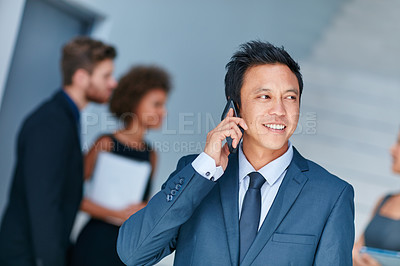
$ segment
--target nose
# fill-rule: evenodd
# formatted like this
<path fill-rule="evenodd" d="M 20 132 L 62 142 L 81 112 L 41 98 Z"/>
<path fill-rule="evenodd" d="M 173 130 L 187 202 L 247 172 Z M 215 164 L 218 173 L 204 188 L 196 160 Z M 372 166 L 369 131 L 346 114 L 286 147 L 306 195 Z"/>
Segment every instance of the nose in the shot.
<path fill-rule="evenodd" d="M 112 77 L 110 81 L 110 86 L 113 90 L 114 89 L 117 87 L 118 83 L 114 77 Z"/>
<path fill-rule="evenodd" d="M 273 102 L 269 112 L 270 115 L 284 116 L 286 114 L 286 110 L 284 105 L 281 99 L 275 99 Z"/>
<path fill-rule="evenodd" d="M 390 148 L 391 155 L 394 157 L 396 152 L 397 145 L 396 144 L 394 145 Z"/>

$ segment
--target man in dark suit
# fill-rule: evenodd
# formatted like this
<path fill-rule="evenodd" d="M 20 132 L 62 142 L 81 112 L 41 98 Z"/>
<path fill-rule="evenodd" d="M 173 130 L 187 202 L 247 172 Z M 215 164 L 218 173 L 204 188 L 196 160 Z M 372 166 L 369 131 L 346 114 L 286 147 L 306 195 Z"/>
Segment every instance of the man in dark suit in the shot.
<path fill-rule="evenodd" d="M 17 266 L 57 266 L 66 264 L 66 257 L 70 234 L 76 214 L 79 208 L 82 195 L 83 173 L 83 160 L 81 151 L 79 131 L 80 125 L 80 110 L 90 102 L 104 103 L 108 100 L 116 83 L 113 77 L 113 60 L 117 54 L 114 48 L 101 42 L 85 37 L 77 37 L 64 46 L 61 64 L 63 75 L 63 88 L 26 118 L 19 133 L 17 147 L 17 160 L 8 205 L 2 223 L 0 233 L 0 265 L 5 266 L 13 265 Z"/>
<path fill-rule="evenodd" d="M 263 42 L 255 41 L 244 44 L 227 65 L 227 73 L 225 79 L 226 98 L 233 101 L 241 117 L 235 117 L 232 108 L 227 116 L 215 129 L 208 133 L 204 152 L 199 155 L 186 156 L 180 159 L 176 171 L 172 173 L 160 192 L 153 197 L 146 207 L 129 218 L 120 229 L 117 247 L 120 258 L 128 265 L 152 265 L 175 250 L 175 265 L 245 265 L 298 266 L 319 265 L 323 266 L 352 265 L 351 253 L 354 239 L 354 222 L 353 189 L 349 184 L 328 172 L 318 165 L 302 157 L 289 141 L 298 124 L 300 100 L 303 84 L 299 66 L 285 50 Z M 232 137 L 232 148 L 238 148 L 237 152 L 231 154 L 227 144 L 222 145 L 226 137 Z M 243 135 L 239 125 L 244 131 Z"/>

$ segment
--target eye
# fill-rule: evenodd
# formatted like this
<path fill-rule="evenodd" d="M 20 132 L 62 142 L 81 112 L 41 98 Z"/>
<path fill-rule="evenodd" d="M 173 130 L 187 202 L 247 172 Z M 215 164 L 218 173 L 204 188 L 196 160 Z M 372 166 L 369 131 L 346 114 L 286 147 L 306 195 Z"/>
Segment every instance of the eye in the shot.
<path fill-rule="evenodd" d="M 159 108 L 163 106 L 163 103 L 161 102 L 155 102 L 154 105 L 154 107 Z"/>
<path fill-rule="evenodd" d="M 292 95 L 288 96 L 286 98 L 291 100 L 295 100 L 298 98 L 296 96 Z"/>
<path fill-rule="evenodd" d="M 259 97 L 262 99 L 269 99 L 271 98 L 267 95 L 263 95 Z"/>

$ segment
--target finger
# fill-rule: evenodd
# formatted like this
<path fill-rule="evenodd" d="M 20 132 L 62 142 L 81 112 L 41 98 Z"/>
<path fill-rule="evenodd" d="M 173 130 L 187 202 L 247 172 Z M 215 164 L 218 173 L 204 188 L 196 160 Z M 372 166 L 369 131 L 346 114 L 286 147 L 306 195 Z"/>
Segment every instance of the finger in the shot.
<path fill-rule="evenodd" d="M 225 138 L 229 136 L 230 137 L 232 138 L 232 144 L 233 148 L 236 148 L 240 140 L 239 136 L 238 135 L 234 129 L 229 129 L 225 131 L 224 130 Z"/>
<path fill-rule="evenodd" d="M 232 144 L 233 148 L 236 148 L 239 143 L 242 136 L 242 134 L 240 130 L 236 124 L 232 123 L 231 126 L 231 128 L 229 128 L 231 135 L 232 140 Z M 233 131 L 235 132 L 232 132 Z"/>
<path fill-rule="evenodd" d="M 239 122 L 239 125 L 245 130 L 249 129 L 248 128 L 248 127 L 245 121 L 243 121 L 245 120 L 241 118 Z"/>
<path fill-rule="evenodd" d="M 231 128 L 231 129 L 235 130 L 235 131 L 237 135 L 239 140 L 240 140 L 241 136 L 242 138 L 242 133 L 237 124 L 233 123 L 230 124 Z"/>
<path fill-rule="evenodd" d="M 222 125 L 226 123 L 234 122 L 235 124 L 239 125 L 245 130 L 249 129 L 248 128 L 248 127 L 246 123 L 243 118 L 237 117 L 226 117 L 220 124 Z"/>
<path fill-rule="evenodd" d="M 210 131 L 207 137 L 211 143 L 217 140 L 221 142 L 227 137 L 231 137 L 233 140 L 232 144 L 234 148 L 236 148 L 242 136 L 242 133 L 238 126 L 239 121 L 240 122 L 241 118 L 229 117 L 233 120 L 229 122 L 227 121 L 229 120 L 225 120 L 218 125 L 214 130 Z"/>
<path fill-rule="evenodd" d="M 365 253 L 364 253 L 362 258 L 364 262 L 368 265 L 379 265 L 379 263 L 372 257 Z"/>
<path fill-rule="evenodd" d="M 229 129 L 233 129 L 236 133 L 238 137 L 239 141 L 242 136 L 242 132 L 237 124 L 233 122 L 231 122 L 227 125 L 225 126 Z"/>
<path fill-rule="evenodd" d="M 363 253 L 361 257 L 362 264 L 363 263 L 367 265 L 374 265 L 374 261 L 368 254 L 364 253 Z"/>
<path fill-rule="evenodd" d="M 238 137 L 237 133 L 236 132 L 233 128 L 230 128 L 226 129 L 222 131 L 220 131 L 220 140 L 224 140 L 227 137 L 231 137 L 233 139 L 237 139 Z"/>
<path fill-rule="evenodd" d="M 230 152 L 229 153 L 229 148 L 227 143 L 225 143 L 222 149 L 222 151 L 224 155 L 229 156 Z"/>
<path fill-rule="evenodd" d="M 239 123 L 247 129 L 247 126 L 244 121 L 242 122 L 241 123 L 242 118 L 239 117 L 227 116 L 213 129 L 216 130 L 222 130 L 222 128 L 224 128 L 226 124 L 229 124 L 231 122 L 235 122 L 233 123 L 239 124 Z M 234 109 L 229 109 L 232 110 Z M 232 112 L 234 111 L 229 111 Z"/>
<path fill-rule="evenodd" d="M 224 130 L 236 127 L 240 132 L 239 125 L 238 121 L 230 121 L 228 122 L 227 120 L 227 122 L 223 124 L 222 123 L 220 127 L 216 128 L 216 130 Z"/>
<path fill-rule="evenodd" d="M 239 124 L 240 121 L 244 119 L 240 118 L 241 117 L 233 117 L 235 116 L 229 117 L 228 116 L 223 120 L 221 121 L 227 123 L 232 122 L 236 122 L 234 123 Z"/>
<path fill-rule="evenodd" d="M 354 257 L 353 255 L 353 265 L 356 266 L 354 265 L 359 265 L 360 263 L 360 259 L 358 257 Z"/>
<path fill-rule="evenodd" d="M 227 117 L 234 117 L 234 112 L 232 108 L 230 108 L 228 112 Z"/>
<path fill-rule="evenodd" d="M 227 137 L 231 137 L 232 139 L 232 145 L 235 149 L 240 139 L 237 134 L 235 130 L 232 128 L 227 128 L 224 130 L 215 130 L 210 136 L 208 139 L 208 143 L 207 147 L 212 147 L 213 154 L 214 153 L 222 150 L 222 143 Z"/>

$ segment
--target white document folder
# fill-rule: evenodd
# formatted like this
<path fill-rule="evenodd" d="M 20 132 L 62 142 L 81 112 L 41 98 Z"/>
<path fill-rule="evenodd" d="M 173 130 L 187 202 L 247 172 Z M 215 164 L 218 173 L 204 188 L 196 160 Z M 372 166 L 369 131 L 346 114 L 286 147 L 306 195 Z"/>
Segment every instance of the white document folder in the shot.
<path fill-rule="evenodd" d="M 96 203 L 105 207 L 116 210 L 124 208 L 131 204 L 141 203 L 147 186 L 151 171 L 151 166 L 149 162 L 138 161 L 108 152 L 100 152 L 98 156 L 90 183 L 88 184 L 86 196 Z"/>
<path fill-rule="evenodd" d="M 394 251 L 385 250 L 367 247 L 362 247 L 360 251 L 360 253 L 367 253 L 380 263 L 381 266 L 399 266 L 400 264 L 400 252 Z"/>

